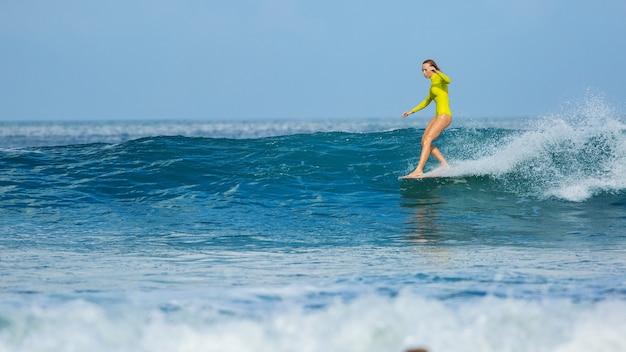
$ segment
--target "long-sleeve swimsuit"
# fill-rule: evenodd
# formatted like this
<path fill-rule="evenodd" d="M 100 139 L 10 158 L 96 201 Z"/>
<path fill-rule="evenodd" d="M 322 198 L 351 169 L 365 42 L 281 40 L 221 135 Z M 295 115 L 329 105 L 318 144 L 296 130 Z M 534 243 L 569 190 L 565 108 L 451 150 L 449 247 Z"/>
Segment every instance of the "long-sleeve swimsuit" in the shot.
<path fill-rule="evenodd" d="M 438 70 L 431 77 L 431 85 L 428 96 L 419 104 L 411 110 L 412 113 L 416 112 L 424 108 L 430 104 L 430 102 L 434 100 L 436 105 L 436 116 L 444 114 L 452 116 L 449 100 L 448 91 L 448 84 L 452 82 L 449 77 Z"/>

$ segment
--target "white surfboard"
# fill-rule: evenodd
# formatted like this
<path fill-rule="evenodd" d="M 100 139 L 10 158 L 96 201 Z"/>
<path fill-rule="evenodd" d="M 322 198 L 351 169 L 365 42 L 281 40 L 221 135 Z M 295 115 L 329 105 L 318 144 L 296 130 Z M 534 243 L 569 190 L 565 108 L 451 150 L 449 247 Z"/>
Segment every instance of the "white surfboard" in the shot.
<path fill-rule="evenodd" d="M 431 171 L 418 176 L 410 176 L 408 175 L 399 177 L 399 179 L 416 179 L 437 178 L 443 178 L 448 177 L 447 172 L 450 169 L 448 168 L 444 169 L 435 169 Z"/>

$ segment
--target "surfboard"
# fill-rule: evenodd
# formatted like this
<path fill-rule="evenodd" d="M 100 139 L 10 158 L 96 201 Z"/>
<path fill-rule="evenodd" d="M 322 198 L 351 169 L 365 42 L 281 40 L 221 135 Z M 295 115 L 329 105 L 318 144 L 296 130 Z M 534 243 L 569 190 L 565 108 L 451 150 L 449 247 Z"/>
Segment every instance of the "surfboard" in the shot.
<path fill-rule="evenodd" d="M 399 177 L 399 179 L 404 180 L 416 180 L 425 179 L 440 178 L 444 178 L 447 176 L 441 175 L 432 175 L 424 174 L 422 175 L 413 177 L 407 176 L 403 176 Z"/>
<path fill-rule="evenodd" d="M 439 170 L 434 170 L 423 174 L 419 176 L 412 177 L 407 175 L 399 177 L 399 179 L 410 180 L 414 179 L 418 179 L 439 178 L 443 178 L 448 177 L 450 176 L 446 175 L 445 171 Z"/>

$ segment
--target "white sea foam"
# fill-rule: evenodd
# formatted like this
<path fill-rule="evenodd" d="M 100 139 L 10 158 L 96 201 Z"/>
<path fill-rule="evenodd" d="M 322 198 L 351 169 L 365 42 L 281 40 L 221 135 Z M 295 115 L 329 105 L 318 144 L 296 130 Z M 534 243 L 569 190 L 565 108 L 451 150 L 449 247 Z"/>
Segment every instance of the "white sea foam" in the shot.
<path fill-rule="evenodd" d="M 449 176 L 487 176 L 499 179 L 506 179 L 518 185 L 521 183 L 536 195 L 559 198 L 572 201 L 582 201 L 600 192 L 614 192 L 626 189 L 626 179 L 623 175 L 626 167 L 626 126 L 617 115 L 600 97 L 591 96 L 581 105 L 564 112 L 533 121 L 525 131 L 485 146 L 478 153 L 478 157 L 472 160 L 453 161 Z"/>
<path fill-rule="evenodd" d="M 423 298 L 409 292 L 404 292 L 394 298 L 366 295 L 349 302 L 338 301 L 325 308 L 311 310 L 287 301 L 278 309 L 253 317 L 225 315 L 219 312 L 219 302 L 206 302 L 173 300 L 167 304 L 150 306 L 144 302 L 113 303 L 108 306 L 80 300 L 56 304 L 41 304 L 19 309 L 0 309 L 0 351 L 156 351 L 280 352 L 285 351 L 404 351 L 409 348 L 426 347 L 432 352 L 477 351 L 562 351 L 601 351 L 606 352 L 626 350 L 626 303 L 617 300 L 593 303 L 575 303 L 563 300 L 534 302 L 490 297 L 451 304 Z"/>

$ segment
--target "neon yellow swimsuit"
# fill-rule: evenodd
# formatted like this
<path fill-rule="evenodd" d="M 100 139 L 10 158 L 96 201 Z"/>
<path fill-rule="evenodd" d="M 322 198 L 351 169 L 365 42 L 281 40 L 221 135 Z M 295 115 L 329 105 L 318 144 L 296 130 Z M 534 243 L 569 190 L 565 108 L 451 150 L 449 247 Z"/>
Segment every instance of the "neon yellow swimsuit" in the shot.
<path fill-rule="evenodd" d="M 449 77 L 438 70 L 431 77 L 431 85 L 429 93 L 425 100 L 411 110 L 412 114 L 428 106 L 432 100 L 435 100 L 436 108 L 436 116 L 444 114 L 452 116 L 450 108 L 448 92 L 448 84 L 452 82 Z"/>

